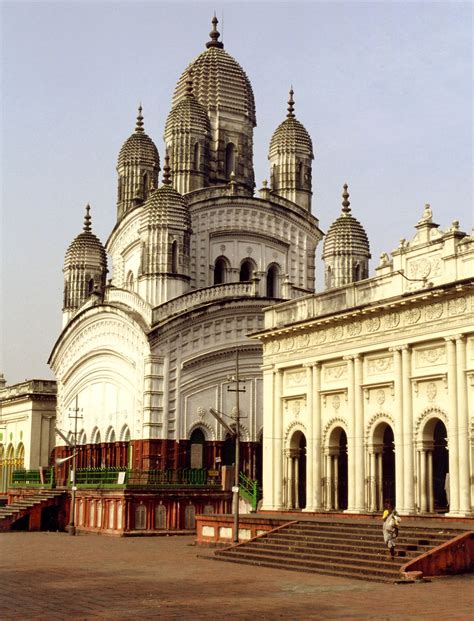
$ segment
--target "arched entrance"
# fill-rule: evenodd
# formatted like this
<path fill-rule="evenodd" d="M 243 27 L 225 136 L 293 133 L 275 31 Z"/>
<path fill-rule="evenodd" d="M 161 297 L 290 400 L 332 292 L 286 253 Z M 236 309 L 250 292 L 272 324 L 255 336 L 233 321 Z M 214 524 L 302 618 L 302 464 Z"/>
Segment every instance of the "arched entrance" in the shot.
<path fill-rule="evenodd" d="M 394 435 L 392 427 L 387 422 L 381 422 L 375 428 L 373 434 L 373 441 L 369 451 L 369 504 L 370 510 L 374 512 L 383 510 L 385 503 L 389 503 L 393 506 L 396 507 L 395 486 L 395 454 Z"/>
<path fill-rule="evenodd" d="M 444 423 L 439 417 L 434 417 L 427 421 L 422 433 L 422 440 L 417 453 L 418 462 L 417 466 L 419 483 L 418 490 L 418 505 L 421 512 L 440 513 L 446 513 L 449 509 L 449 454 L 447 440 L 447 431 Z"/>
<path fill-rule="evenodd" d="M 203 431 L 199 428 L 193 429 L 190 439 L 190 467 L 193 468 L 199 469 L 203 468 L 204 459 L 204 455 L 205 437 Z"/>
<path fill-rule="evenodd" d="M 306 439 L 304 434 L 298 430 L 293 433 L 289 444 L 289 448 L 287 452 L 286 475 L 286 506 L 290 509 L 304 509 L 306 506 Z"/>
<path fill-rule="evenodd" d="M 325 457 L 325 483 L 324 488 L 325 500 L 324 505 L 327 510 L 342 510 L 347 509 L 348 488 L 347 447 L 347 437 L 346 433 L 342 427 L 335 427 L 330 434 Z"/>

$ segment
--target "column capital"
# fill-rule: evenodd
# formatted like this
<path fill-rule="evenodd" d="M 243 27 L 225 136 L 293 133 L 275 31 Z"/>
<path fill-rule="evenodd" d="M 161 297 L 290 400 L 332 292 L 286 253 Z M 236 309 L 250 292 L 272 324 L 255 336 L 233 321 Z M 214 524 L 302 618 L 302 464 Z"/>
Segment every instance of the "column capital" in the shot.
<path fill-rule="evenodd" d="M 402 344 L 404 345 L 399 345 L 392 347 L 391 346 L 388 350 L 393 353 L 396 352 L 400 352 L 407 351 L 409 350 L 411 346 L 407 344 Z"/>
<path fill-rule="evenodd" d="M 346 361 L 353 361 L 357 360 L 361 358 L 360 354 L 351 354 L 343 356 L 343 360 Z"/>
<path fill-rule="evenodd" d="M 315 362 L 306 363 L 302 364 L 303 368 L 311 369 L 316 368 L 320 368 L 321 366 L 321 362 L 319 361 L 313 361 Z"/>
<path fill-rule="evenodd" d="M 464 334 L 458 334 L 457 336 L 456 334 L 454 338 L 456 342 L 465 342 L 466 340 L 466 335 Z"/>
<path fill-rule="evenodd" d="M 455 343 L 457 337 L 453 335 L 446 337 L 444 337 L 444 341 L 447 343 Z"/>

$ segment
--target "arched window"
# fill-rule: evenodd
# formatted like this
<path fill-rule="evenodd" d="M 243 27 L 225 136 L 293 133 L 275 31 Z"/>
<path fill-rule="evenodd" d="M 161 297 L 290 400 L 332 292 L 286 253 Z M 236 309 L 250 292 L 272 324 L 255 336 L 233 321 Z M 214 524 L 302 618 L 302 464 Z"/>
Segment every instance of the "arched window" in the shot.
<path fill-rule="evenodd" d="M 185 508 L 185 529 L 188 530 L 194 530 L 195 528 L 195 518 L 196 510 L 194 505 L 190 504 Z"/>
<path fill-rule="evenodd" d="M 360 263 L 357 263 L 354 267 L 354 282 L 361 280 L 361 267 Z"/>
<path fill-rule="evenodd" d="M 225 175 L 227 180 L 230 180 L 231 173 L 234 172 L 235 174 L 235 147 L 233 143 L 228 143 L 226 147 L 225 160 Z"/>
<path fill-rule="evenodd" d="M 278 188 L 278 168 L 276 164 L 274 164 L 272 168 L 271 175 L 271 189 L 273 190 L 277 190 Z"/>
<path fill-rule="evenodd" d="M 304 167 L 301 161 L 298 165 L 298 179 L 299 189 L 303 189 L 305 184 L 304 182 L 305 182 L 304 176 L 305 178 Z"/>
<path fill-rule="evenodd" d="M 155 530 L 165 530 L 167 526 L 167 513 L 165 505 L 161 504 L 155 507 Z"/>
<path fill-rule="evenodd" d="M 178 244 L 177 240 L 172 241 L 171 256 L 171 270 L 173 274 L 179 273 L 178 272 Z"/>
<path fill-rule="evenodd" d="M 90 295 L 94 290 L 94 279 L 92 278 L 91 277 L 88 281 L 88 294 Z"/>
<path fill-rule="evenodd" d="M 133 292 L 134 289 L 134 276 L 132 271 L 129 271 L 127 275 L 126 282 L 126 288 Z"/>
<path fill-rule="evenodd" d="M 196 170 L 200 170 L 200 146 L 199 142 L 196 142 L 194 146 L 193 164 L 193 168 Z"/>
<path fill-rule="evenodd" d="M 241 265 L 240 270 L 240 275 L 239 280 L 242 282 L 251 280 L 253 273 L 253 266 L 252 262 L 248 260 L 244 260 Z"/>
<path fill-rule="evenodd" d="M 135 512 L 135 530 L 146 530 L 146 520 L 147 514 L 146 505 L 141 504 L 136 507 Z"/>
<path fill-rule="evenodd" d="M 214 284 L 223 284 L 225 281 L 226 268 L 227 266 L 225 259 L 223 257 L 219 257 L 215 262 L 214 271 Z"/>
<path fill-rule="evenodd" d="M 118 201 L 121 201 L 122 199 L 122 195 L 123 189 L 122 191 L 123 185 L 123 181 L 122 177 L 119 177 L 118 182 Z"/>
<path fill-rule="evenodd" d="M 266 280 L 266 296 L 271 298 L 278 297 L 278 281 L 279 271 L 277 265 L 270 265 L 267 271 Z"/>
<path fill-rule="evenodd" d="M 143 197 L 146 201 L 146 199 L 148 195 L 149 182 L 149 178 L 148 173 L 143 174 L 142 193 Z"/>

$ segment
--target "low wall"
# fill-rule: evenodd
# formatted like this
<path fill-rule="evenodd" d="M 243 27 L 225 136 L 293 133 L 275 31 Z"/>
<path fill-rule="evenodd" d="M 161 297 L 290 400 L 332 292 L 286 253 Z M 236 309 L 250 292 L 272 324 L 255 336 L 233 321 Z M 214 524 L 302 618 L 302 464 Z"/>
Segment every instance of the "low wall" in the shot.
<path fill-rule="evenodd" d="M 425 576 L 437 576 L 458 574 L 474 571 L 474 531 L 468 531 L 418 557 L 401 567 L 401 574 L 407 574 L 411 572 L 421 572 Z"/>
<path fill-rule="evenodd" d="M 227 546 L 233 542 L 233 536 L 234 518 L 232 514 L 225 515 L 200 515 L 196 516 L 196 534 L 197 532 L 196 544 L 204 546 Z M 261 516 L 257 517 L 250 514 L 240 516 L 239 521 L 239 541 L 247 541 L 272 530 L 287 523 L 292 520 L 284 518 L 273 518 L 269 516 Z"/>

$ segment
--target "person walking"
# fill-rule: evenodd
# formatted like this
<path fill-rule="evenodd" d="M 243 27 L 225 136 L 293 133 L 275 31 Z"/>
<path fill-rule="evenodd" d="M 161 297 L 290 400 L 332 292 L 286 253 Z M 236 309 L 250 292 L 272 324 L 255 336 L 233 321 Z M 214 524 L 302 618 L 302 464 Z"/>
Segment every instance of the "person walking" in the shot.
<path fill-rule="evenodd" d="M 395 558 L 395 552 L 396 541 L 399 531 L 399 526 L 401 519 L 397 511 L 389 504 L 387 504 L 383 516 L 383 533 L 384 541 L 388 549 L 391 560 Z"/>

